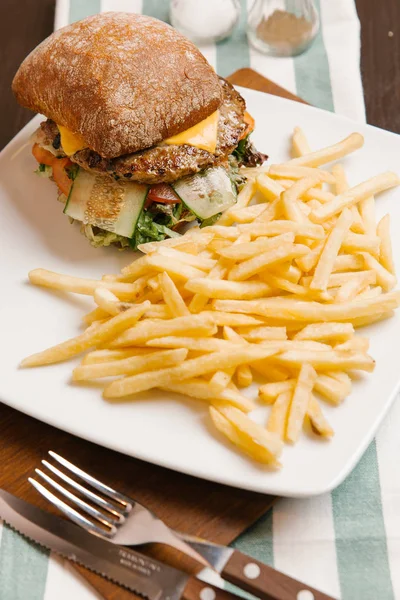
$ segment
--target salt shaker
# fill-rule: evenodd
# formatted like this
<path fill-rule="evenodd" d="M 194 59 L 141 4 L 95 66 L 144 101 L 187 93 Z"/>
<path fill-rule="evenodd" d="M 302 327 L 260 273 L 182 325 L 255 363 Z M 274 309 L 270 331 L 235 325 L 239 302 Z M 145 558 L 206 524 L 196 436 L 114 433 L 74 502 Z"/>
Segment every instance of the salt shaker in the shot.
<path fill-rule="evenodd" d="M 239 0 L 172 0 L 170 6 L 170 21 L 173 26 L 196 44 L 202 44 L 213 43 L 224 39 L 230 35 L 238 23 L 240 15 L 240 5 Z"/>
<path fill-rule="evenodd" d="M 287 0 L 284 4 L 279 0 L 255 0 L 249 15 L 247 32 L 250 43 L 257 49 L 266 54 L 274 56 L 293 56 L 304 52 L 310 45 L 318 33 L 319 27 L 319 17 L 313 0 Z"/>

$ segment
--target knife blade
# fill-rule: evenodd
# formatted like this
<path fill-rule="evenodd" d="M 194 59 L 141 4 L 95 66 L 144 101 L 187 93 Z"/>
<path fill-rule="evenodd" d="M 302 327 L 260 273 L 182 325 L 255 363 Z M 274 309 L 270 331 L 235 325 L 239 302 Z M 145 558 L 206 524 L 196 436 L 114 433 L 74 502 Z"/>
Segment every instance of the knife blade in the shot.
<path fill-rule="evenodd" d="M 216 600 L 238 600 L 236 595 L 203 582 L 194 577 L 131 549 L 113 544 L 89 533 L 73 523 L 43 510 L 5 491 L 0 488 L 0 517 L 14 529 L 28 538 L 66 558 L 78 563 L 116 583 L 149 600 L 177 600 L 181 598 L 188 600 L 198 600 L 211 597 Z"/>

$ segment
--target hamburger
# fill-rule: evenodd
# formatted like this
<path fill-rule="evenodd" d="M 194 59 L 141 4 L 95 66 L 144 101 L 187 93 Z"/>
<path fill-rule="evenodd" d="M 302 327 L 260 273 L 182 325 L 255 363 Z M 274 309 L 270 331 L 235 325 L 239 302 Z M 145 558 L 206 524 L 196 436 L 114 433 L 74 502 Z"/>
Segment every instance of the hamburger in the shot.
<path fill-rule="evenodd" d="M 34 134 L 32 152 L 38 163 L 37 174 L 51 178 L 58 187 L 58 198 L 64 205 L 64 213 L 73 221 L 79 221 L 82 233 L 96 246 L 138 247 L 141 243 L 178 236 L 179 230 L 185 223 L 197 220 L 204 226 L 215 222 L 222 212 L 234 204 L 243 179 L 239 174 L 239 166 L 258 166 L 266 157 L 255 150 L 249 138 L 255 122 L 246 111 L 244 99 L 226 80 L 218 76 L 200 52 L 191 42 L 170 26 L 156 19 L 138 14 L 110 12 L 92 16 L 61 29 L 49 36 L 23 61 L 14 78 L 12 87 L 17 100 L 21 105 L 47 117 Z"/>

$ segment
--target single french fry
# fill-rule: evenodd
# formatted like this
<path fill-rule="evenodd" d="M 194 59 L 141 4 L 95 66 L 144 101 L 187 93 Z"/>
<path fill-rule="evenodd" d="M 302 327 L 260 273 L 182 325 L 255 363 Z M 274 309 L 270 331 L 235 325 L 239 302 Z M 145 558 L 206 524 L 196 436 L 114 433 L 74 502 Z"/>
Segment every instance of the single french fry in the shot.
<path fill-rule="evenodd" d="M 251 370 L 249 366 L 247 365 L 239 365 L 241 366 L 237 367 L 235 375 L 237 384 L 240 387 L 248 387 L 252 384 L 253 380 L 253 378 Z"/>
<path fill-rule="evenodd" d="M 393 275 L 395 276 L 395 267 L 393 259 L 391 242 L 390 233 L 390 218 L 389 213 L 382 218 L 378 224 L 377 230 L 377 234 L 380 240 L 380 261 L 383 267 Z"/>
<path fill-rule="evenodd" d="M 142 284 L 130 283 L 124 283 L 116 281 L 109 281 L 88 279 L 60 274 L 43 269 L 36 269 L 29 272 L 29 279 L 31 283 L 53 289 L 87 295 L 93 295 L 96 288 L 104 288 L 109 290 L 115 294 L 120 300 L 133 300 L 137 298 L 143 289 Z"/>
<path fill-rule="evenodd" d="M 329 235 L 322 251 L 315 269 L 314 275 L 309 288 L 316 290 L 326 290 L 330 275 L 331 275 L 333 267 L 341 246 L 351 224 L 351 215 L 348 210 L 344 210 L 333 229 Z"/>
<path fill-rule="evenodd" d="M 352 152 L 362 147 L 364 143 L 364 139 L 362 135 L 358 133 L 351 133 L 348 137 L 333 145 L 298 157 L 291 160 L 285 164 L 314 167 L 318 167 L 335 160 L 342 158 Z"/>
<path fill-rule="evenodd" d="M 376 279 L 379 286 L 381 286 L 384 291 L 389 291 L 395 286 L 397 281 L 395 276 L 390 272 L 371 255 L 363 252 L 362 255 L 364 259 L 365 264 L 368 268 L 373 270 L 376 274 Z"/>
<path fill-rule="evenodd" d="M 208 385 L 214 394 L 218 394 L 224 390 L 228 386 L 231 381 L 232 377 L 234 373 L 234 369 L 228 369 L 224 371 L 219 371 L 215 372 L 208 382 Z"/>
<path fill-rule="evenodd" d="M 279 396 L 284 393 L 293 391 L 296 379 L 287 379 L 286 381 L 282 381 L 269 383 L 263 385 L 259 387 L 259 399 L 267 404 L 273 404 L 278 397 Z"/>
<path fill-rule="evenodd" d="M 90 352 L 85 355 L 81 362 L 81 365 L 90 365 L 95 364 L 108 363 L 112 361 L 124 359 L 140 355 L 153 353 L 155 349 L 145 348 L 135 348 L 131 350 L 108 350 L 110 349 L 95 350 Z"/>
<path fill-rule="evenodd" d="M 117 380 L 108 385 L 104 391 L 104 398 L 115 398 L 122 397 L 158 387 L 164 387 L 169 384 L 177 381 L 181 381 L 213 372 L 239 366 L 241 364 L 247 364 L 265 358 L 274 354 L 275 350 L 258 347 L 241 346 L 239 344 L 237 349 L 203 355 L 197 358 L 187 360 L 178 366 L 135 375 Z"/>
<path fill-rule="evenodd" d="M 294 444 L 298 439 L 308 407 L 310 395 L 314 386 L 314 384 L 317 378 L 317 374 L 312 365 L 305 362 L 301 364 L 300 371 L 294 388 L 292 398 L 289 409 L 286 432 L 286 440 Z"/>
<path fill-rule="evenodd" d="M 311 392 L 307 411 L 307 415 L 310 420 L 311 425 L 314 432 L 324 437 L 328 438 L 333 436 L 334 432 L 324 416 L 318 401 L 315 396 Z"/>
<path fill-rule="evenodd" d="M 271 165 L 268 173 L 270 176 L 280 178 L 286 178 L 298 180 L 310 177 L 314 179 L 314 183 L 319 182 L 333 183 L 336 181 L 330 172 L 319 169 L 315 169 L 307 166 L 302 166 L 298 164 L 293 164 L 293 161 L 289 161 L 288 163 Z M 303 161 L 303 157 L 299 159 Z"/>
<path fill-rule="evenodd" d="M 321 223 L 344 210 L 344 208 L 349 207 L 372 195 L 375 195 L 381 192 L 396 186 L 400 184 L 400 179 L 394 172 L 386 172 L 371 178 L 364 182 L 335 197 L 335 199 L 325 204 L 310 214 L 310 219 L 316 223 Z"/>
<path fill-rule="evenodd" d="M 339 323 L 332 322 L 328 323 L 315 323 L 306 326 L 293 336 L 293 340 L 306 340 L 323 341 L 333 343 L 337 343 L 346 341 L 352 338 L 354 334 L 354 327 L 349 323 Z"/>
<path fill-rule="evenodd" d="M 255 180 L 251 180 L 246 183 L 239 193 L 237 199 L 235 206 L 237 208 L 242 208 L 247 207 L 250 203 L 255 193 L 257 188 Z"/>
<path fill-rule="evenodd" d="M 159 275 L 160 286 L 161 290 L 165 303 L 168 307 L 173 317 L 187 316 L 190 315 L 190 312 L 177 288 L 175 284 L 169 276 L 168 273 L 165 272 Z"/>
<path fill-rule="evenodd" d="M 73 381 L 87 381 L 111 376 L 126 375 L 131 375 L 154 369 L 158 369 L 176 365 L 184 361 L 188 354 L 188 350 L 180 347 L 179 349 L 160 351 L 148 354 L 143 354 L 113 361 L 87 365 L 80 365 L 73 370 Z"/>
<path fill-rule="evenodd" d="M 279 394 L 274 403 L 268 418 L 266 429 L 271 432 L 277 434 L 282 441 L 284 438 L 287 425 L 287 420 L 289 407 L 292 400 L 293 391 L 290 389 Z"/>
<path fill-rule="evenodd" d="M 94 347 L 113 338 L 126 329 L 136 323 L 148 307 L 150 303 L 144 302 L 143 304 L 136 305 L 124 312 L 113 317 L 102 324 L 92 331 L 87 331 L 80 335 L 48 349 L 25 358 L 21 363 L 20 367 L 31 367 L 50 364 L 66 360 L 92 347 Z"/>
<path fill-rule="evenodd" d="M 303 131 L 300 127 L 295 127 L 293 131 L 292 138 L 292 151 L 293 157 L 300 157 L 311 153 L 311 149 L 305 135 Z"/>
<path fill-rule="evenodd" d="M 371 236 L 376 236 L 376 220 L 375 201 L 374 196 L 370 196 L 362 200 L 361 200 L 358 206 L 361 217 L 364 225 L 364 229 L 365 233 Z"/>
<path fill-rule="evenodd" d="M 135 327 L 127 329 L 111 342 L 110 347 L 115 348 L 139 345 L 143 345 L 148 341 L 156 338 L 179 334 L 194 335 L 212 335 L 216 332 L 216 328 L 211 318 L 201 315 L 192 315 L 190 316 L 177 317 L 169 320 L 162 320 L 152 321 L 148 320 L 137 323 Z"/>
<path fill-rule="evenodd" d="M 303 245 L 297 244 L 292 244 L 285 242 L 280 247 L 269 250 L 242 262 L 234 266 L 231 270 L 228 276 L 228 280 L 233 280 L 240 281 L 245 280 L 258 273 L 264 270 L 267 266 L 287 261 L 304 255 L 309 252 L 309 248 Z"/>
<path fill-rule="evenodd" d="M 354 369 L 372 372 L 375 366 L 375 361 L 369 356 L 363 353 L 355 352 L 323 351 L 300 351 L 291 350 L 282 353 L 278 356 L 274 357 L 274 362 L 285 367 L 301 367 L 304 363 L 308 363 L 318 370 L 326 371 L 327 370 L 341 370 L 346 371 Z"/>
<path fill-rule="evenodd" d="M 272 201 L 279 198 L 284 189 L 281 184 L 270 177 L 266 174 L 260 174 L 256 180 L 257 189 L 262 193 L 267 200 Z"/>
<path fill-rule="evenodd" d="M 270 320 L 305 321 L 312 323 L 323 321 L 350 321 L 354 323 L 360 322 L 362 318 L 375 316 L 382 313 L 386 313 L 400 305 L 400 291 L 392 291 L 375 298 L 357 299 L 343 304 L 321 304 L 317 302 L 307 302 L 284 297 L 245 301 L 235 300 L 214 300 L 214 310 L 253 315 L 260 315 Z"/>

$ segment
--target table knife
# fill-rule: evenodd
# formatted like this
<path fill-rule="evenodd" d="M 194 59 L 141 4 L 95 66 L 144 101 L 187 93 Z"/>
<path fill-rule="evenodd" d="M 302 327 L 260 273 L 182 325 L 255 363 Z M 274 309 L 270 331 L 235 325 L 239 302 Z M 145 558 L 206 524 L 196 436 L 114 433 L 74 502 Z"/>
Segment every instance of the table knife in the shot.
<path fill-rule="evenodd" d="M 222 578 L 227 581 L 263 600 L 334 600 L 334 598 L 284 574 L 261 562 L 233 548 L 215 544 L 199 538 L 178 532 L 175 532 L 207 561 Z"/>
<path fill-rule="evenodd" d="M 66 558 L 78 563 L 139 595 L 148 600 L 221 600 L 237 600 L 237 596 L 160 562 L 131 549 L 113 544 L 105 540 L 88 533 L 73 523 L 43 510 L 5 491 L 0 488 L 0 517 L 14 529 L 28 538 Z"/>

